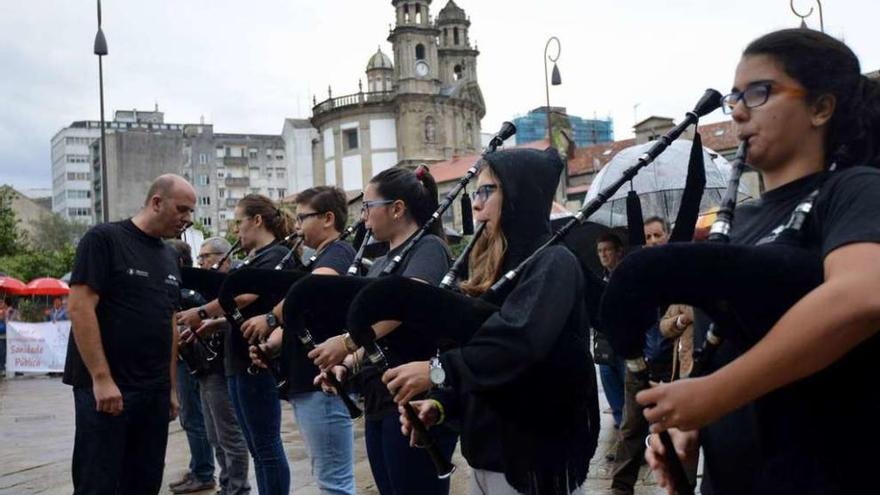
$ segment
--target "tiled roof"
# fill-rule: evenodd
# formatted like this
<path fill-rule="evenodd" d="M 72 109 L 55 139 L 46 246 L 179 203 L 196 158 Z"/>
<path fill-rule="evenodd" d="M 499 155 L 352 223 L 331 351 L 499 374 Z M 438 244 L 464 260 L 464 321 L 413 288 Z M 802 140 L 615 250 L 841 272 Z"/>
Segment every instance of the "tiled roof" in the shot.
<path fill-rule="evenodd" d="M 435 163 L 429 166 L 430 171 L 436 182 L 439 184 L 459 179 L 464 176 L 468 169 L 480 159 L 481 154 L 472 154 L 463 156 L 456 156 L 449 160 Z M 549 145 L 548 139 L 535 141 L 512 147 L 506 147 L 506 149 L 517 148 L 521 148 L 546 149 Z"/>
<path fill-rule="evenodd" d="M 736 134 L 736 128 L 735 123 L 731 120 L 724 121 L 700 126 L 699 130 L 702 138 L 703 146 L 717 152 L 722 153 L 726 151 L 737 147 L 739 143 Z"/>
<path fill-rule="evenodd" d="M 599 170 L 615 156 L 620 151 L 636 144 L 635 138 L 633 138 L 608 143 L 604 143 L 576 149 L 573 157 L 569 159 L 568 166 L 569 176 L 575 176 Z"/>

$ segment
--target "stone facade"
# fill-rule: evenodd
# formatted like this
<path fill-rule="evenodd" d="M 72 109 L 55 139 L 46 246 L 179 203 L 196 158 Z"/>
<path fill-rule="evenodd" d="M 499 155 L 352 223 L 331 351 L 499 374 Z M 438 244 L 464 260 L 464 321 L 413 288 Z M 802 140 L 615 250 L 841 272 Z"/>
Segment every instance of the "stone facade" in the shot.
<path fill-rule="evenodd" d="M 366 69 L 367 91 L 360 82 L 358 93 L 337 97 L 328 88 L 328 99 L 314 105 L 311 123 L 317 131 L 317 140 L 313 149 L 313 176 L 315 184 L 335 184 L 348 191 L 361 190 L 373 175 L 392 166 L 415 166 L 421 163 L 432 163 L 475 152 L 480 148 L 480 121 L 485 113 L 485 104 L 477 81 L 476 66 L 478 50 L 471 46 L 468 31 L 470 22 L 463 10 L 450 0 L 433 22 L 429 12 L 431 0 L 392 0 L 397 22 L 387 37 L 393 48 L 393 61 L 379 49 L 370 58 Z"/>

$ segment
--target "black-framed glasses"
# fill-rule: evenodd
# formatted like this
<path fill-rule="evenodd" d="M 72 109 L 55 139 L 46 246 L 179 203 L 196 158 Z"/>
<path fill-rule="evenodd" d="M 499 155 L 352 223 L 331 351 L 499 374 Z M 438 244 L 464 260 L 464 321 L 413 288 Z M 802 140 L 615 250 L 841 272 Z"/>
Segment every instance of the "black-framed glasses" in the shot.
<path fill-rule="evenodd" d="M 484 202 L 488 201 L 489 197 L 499 188 L 496 184 L 485 184 L 480 186 L 474 191 L 470 193 L 472 201 L 475 202 L 478 200 Z"/>
<path fill-rule="evenodd" d="M 722 111 L 726 114 L 731 114 L 738 103 L 742 101 L 747 109 L 755 108 L 765 104 L 772 93 L 787 94 L 797 97 L 801 97 L 806 95 L 806 90 L 796 87 L 786 86 L 770 81 L 763 81 L 750 84 L 743 91 L 734 91 L 722 97 Z"/>
<path fill-rule="evenodd" d="M 314 212 L 310 213 L 301 213 L 296 215 L 296 217 L 299 223 L 303 223 L 304 220 L 308 218 L 324 214 L 325 212 Z"/>
<path fill-rule="evenodd" d="M 366 200 L 362 202 L 361 211 L 363 213 L 367 213 L 372 207 L 392 204 L 397 200 Z"/>

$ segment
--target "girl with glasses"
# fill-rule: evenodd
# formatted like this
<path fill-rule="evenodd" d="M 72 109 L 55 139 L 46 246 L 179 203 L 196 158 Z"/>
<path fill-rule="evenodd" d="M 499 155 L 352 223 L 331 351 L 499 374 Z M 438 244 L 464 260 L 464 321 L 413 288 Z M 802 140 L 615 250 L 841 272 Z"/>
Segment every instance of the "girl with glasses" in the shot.
<path fill-rule="evenodd" d="M 296 338 L 291 338 L 287 367 L 288 399 L 292 405 L 297 425 L 304 438 L 312 465 L 312 472 L 322 493 L 355 495 L 355 482 L 353 466 L 353 422 L 340 399 L 324 393 L 313 382 L 313 377 L 320 372 L 307 357 L 302 343 Z M 307 267 L 312 274 L 329 275 L 344 275 L 355 255 L 352 245 L 338 239 L 347 224 L 348 208 L 345 193 L 339 188 L 328 186 L 318 186 L 301 191 L 296 197 L 297 213 L 297 232 L 302 235 L 304 245 L 316 251 L 315 258 Z M 242 324 L 243 336 L 251 341 L 268 338 L 267 342 L 260 345 L 265 355 L 279 355 L 282 345 L 282 299 L 270 313 L 253 317 Z M 252 345 L 251 360 L 259 366 L 266 367 Z"/>
<path fill-rule="evenodd" d="M 397 409 L 387 387 L 382 382 L 378 368 L 364 364 L 361 371 L 352 378 L 364 397 L 365 407 L 365 438 L 370 466 L 377 487 L 382 495 L 408 494 L 412 493 L 442 495 L 449 494 L 449 480 L 439 480 L 428 456 L 424 450 L 411 448 L 406 438 L 400 435 L 400 426 L 397 420 Z M 375 260 L 366 277 L 378 277 L 393 257 L 401 251 L 410 239 L 428 220 L 438 207 L 438 195 L 436 183 L 426 167 L 420 166 L 414 171 L 397 167 L 385 170 L 372 178 L 364 191 L 362 214 L 367 228 L 371 230 L 375 240 L 389 243 L 389 253 Z M 439 284 L 449 267 L 451 255 L 443 237 L 441 222 L 437 222 L 397 266 L 394 274 L 435 285 Z M 327 340 L 308 356 L 323 370 L 332 369 L 341 379 L 351 368 L 360 367 L 363 355 L 349 338 L 342 336 Z M 445 427 L 431 433 L 447 459 L 451 459 L 457 440 L 457 435 Z M 398 322 L 380 322 L 373 327 L 382 335 L 398 326 Z"/>
<path fill-rule="evenodd" d="M 400 404 L 435 385 L 430 399 L 412 403 L 426 423 L 434 428 L 452 420 L 461 424 L 462 452 L 471 469 L 469 494 L 510 495 L 519 493 L 561 495 L 582 492 L 589 465 L 596 448 L 599 428 L 598 396 L 592 360 L 589 352 L 582 269 L 576 257 L 564 245 L 551 246 L 529 264 L 517 279 L 492 301 L 501 309 L 487 319 L 466 344 L 440 353 L 436 363 L 409 363 L 387 371 L 384 379 Z M 551 206 L 563 165 L 556 150 L 515 149 L 488 154 L 478 177 L 473 206 L 475 221 L 487 223 L 486 230 L 477 241 L 469 259 L 469 278 L 459 285 L 462 291 L 477 298 L 485 293 L 506 272 L 515 267 L 551 236 L 550 217 Z M 412 428 L 401 407 L 400 420 L 407 435 Z"/>
<path fill-rule="evenodd" d="M 736 70 L 732 93 L 723 100 L 736 125 L 740 139 L 748 142 L 748 163 L 762 174 L 767 191 L 756 201 L 737 207 L 730 242 L 751 245 L 774 242 L 795 208 L 814 191 L 819 191 L 801 232 L 800 246 L 815 254 L 816 272 L 824 272 L 824 281 L 788 309 L 759 342 L 750 348 L 733 338 L 725 339 L 710 365 L 710 375 L 661 385 L 638 394 L 654 432 L 669 428 L 679 457 L 693 461 L 700 445 L 706 455 L 702 494 L 816 494 L 863 493 L 872 484 L 880 433 L 874 425 L 880 414 L 880 397 L 875 392 L 875 364 L 880 355 L 880 303 L 876 296 L 880 291 L 880 170 L 880 84 L 862 75 L 858 58 L 844 43 L 823 33 L 802 28 L 772 32 L 753 41 L 745 50 Z M 654 471 L 672 494 L 656 434 L 646 455 Z M 755 284 L 776 284 L 784 281 L 754 280 Z"/>

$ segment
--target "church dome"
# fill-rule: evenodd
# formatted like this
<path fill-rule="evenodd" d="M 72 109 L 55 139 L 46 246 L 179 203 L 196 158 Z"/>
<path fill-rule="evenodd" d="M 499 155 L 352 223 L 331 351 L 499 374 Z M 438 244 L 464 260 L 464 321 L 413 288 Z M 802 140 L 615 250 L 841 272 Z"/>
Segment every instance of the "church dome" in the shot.
<path fill-rule="evenodd" d="M 370 59 L 367 66 L 367 72 L 375 69 L 393 69 L 393 64 L 391 59 L 387 55 L 383 53 L 380 46 L 374 55 Z"/>
<path fill-rule="evenodd" d="M 438 21 L 466 21 L 467 17 L 465 11 L 458 6 L 453 0 L 450 0 L 443 9 L 442 8 L 438 15 Z"/>

